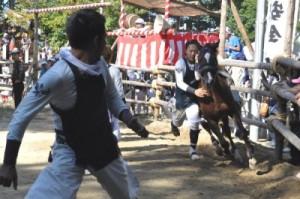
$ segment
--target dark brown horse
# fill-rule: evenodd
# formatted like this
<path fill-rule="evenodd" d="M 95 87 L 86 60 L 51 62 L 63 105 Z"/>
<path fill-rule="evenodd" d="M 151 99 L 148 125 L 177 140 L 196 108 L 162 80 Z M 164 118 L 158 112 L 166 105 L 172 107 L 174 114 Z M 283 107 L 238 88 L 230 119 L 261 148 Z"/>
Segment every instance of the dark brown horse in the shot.
<path fill-rule="evenodd" d="M 207 44 L 202 48 L 198 58 L 198 62 L 194 68 L 200 77 L 199 87 L 206 88 L 210 95 L 199 100 L 199 105 L 202 115 L 207 122 L 203 122 L 202 125 L 211 135 L 213 145 L 217 147 L 217 152 L 219 155 L 224 154 L 232 156 L 241 160 L 241 158 L 232 139 L 229 124 L 229 115 L 234 120 L 236 129 L 236 135 L 245 142 L 246 150 L 246 154 L 248 159 L 249 167 L 252 168 L 257 163 L 253 155 L 254 151 L 248 137 L 248 132 L 243 126 L 241 118 L 241 107 L 234 99 L 226 79 L 222 74 L 221 70 L 218 69 L 218 64 L 216 54 L 217 44 Z M 229 139 L 229 144 L 226 140 L 225 137 Z"/>

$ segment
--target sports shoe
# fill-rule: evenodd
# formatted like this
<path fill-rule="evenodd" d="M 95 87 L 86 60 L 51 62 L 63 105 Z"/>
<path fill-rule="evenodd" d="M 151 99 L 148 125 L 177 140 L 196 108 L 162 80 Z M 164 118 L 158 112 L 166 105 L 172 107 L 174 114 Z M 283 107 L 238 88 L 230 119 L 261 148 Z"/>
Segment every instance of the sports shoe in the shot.
<path fill-rule="evenodd" d="M 198 160 L 202 158 L 203 156 L 198 155 L 196 151 L 196 150 L 191 147 L 190 147 L 189 151 L 189 155 L 192 161 L 193 160 Z"/>

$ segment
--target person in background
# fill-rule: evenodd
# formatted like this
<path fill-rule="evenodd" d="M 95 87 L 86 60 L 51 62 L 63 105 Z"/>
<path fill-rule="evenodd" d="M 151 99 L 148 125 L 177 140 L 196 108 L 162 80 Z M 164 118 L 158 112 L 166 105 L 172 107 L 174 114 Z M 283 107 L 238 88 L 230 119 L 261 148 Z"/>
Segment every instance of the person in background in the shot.
<path fill-rule="evenodd" d="M 42 60 L 42 62 L 40 64 L 40 74 L 39 78 L 41 78 L 41 76 L 45 74 L 55 63 L 57 60 L 55 57 L 53 57 L 47 60 L 48 61 Z"/>
<path fill-rule="evenodd" d="M 40 174 L 24 198 L 29 199 L 39 198 L 48 199 L 58 198 L 67 199 L 76 198 L 76 194 L 82 181 L 85 169 L 88 169 L 107 192 L 112 199 L 134 199 L 138 198 L 139 183 L 129 167 L 122 157 L 118 142 L 113 134 L 108 115 L 108 110 L 126 124 L 126 125 L 140 136 L 144 138 L 148 137 L 149 132 L 131 113 L 117 92 L 108 71 L 106 62 L 101 57 L 106 42 L 105 17 L 93 9 L 83 9 L 72 14 L 68 19 L 66 26 L 66 31 L 71 49 L 63 49 L 60 53 L 61 59 L 57 62 L 39 79 L 35 85 L 25 97 L 13 115 L 8 130 L 3 164 L 0 168 L 0 185 L 17 188 L 17 175 L 16 164 L 18 153 L 26 127 L 33 117 L 49 103 L 54 112 L 54 122 L 56 138 L 53 148 L 53 160 Z"/>
<path fill-rule="evenodd" d="M 195 64 L 197 55 L 199 54 L 200 46 L 197 40 L 191 40 L 186 43 L 185 48 L 186 46 L 185 56 L 177 61 L 175 65 L 176 91 L 175 89 L 176 109 L 172 116 L 171 127 L 171 131 L 175 136 L 179 136 L 180 134 L 178 127 L 182 125 L 185 118 L 187 118 L 189 127 L 190 140 L 189 155 L 192 160 L 200 159 L 200 157 L 197 153 L 196 147 L 197 147 L 199 133 L 200 131 L 199 127 L 200 123 L 200 115 L 201 115 L 197 101 L 197 97 L 201 98 L 209 95 L 207 90 L 202 88 L 197 88 L 197 83 L 198 77 L 195 73 Z"/>
<path fill-rule="evenodd" d="M 242 60 L 246 60 L 246 58 L 243 51 L 243 45 L 240 38 L 232 33 L 229 27 L 226 27 L 226 32 L 225 39 L 226 37 L 225 50 L 226 54 L 229 59 Z M 227 67 L 228 70 L 231 75 L 232 79 L 234 80 L 234 84 L 237 86 L 251 87 L 250 77 L 249 74 L 248 69 L 239 68 L 235 67 Z M 238 91 L 232 91 L 234 98 L 239 104 L 243 104 L 242 97 L 243 99 L 244 97 L 247 102 L 248 95 L 242 96 L 241 97 Z"/>
<path fill-rule="evenodd" d="M 119 68 L 115 66 L 110 64 L 111 63 L 112 55 L 111 47 L 108 44 L 104 50 L 103 57 L 107 63 L 110 75 L 118 92 L 124 103 L 126 103 L 125 98 L 125 96 L 122 81 L 122 76 L 121 72 Z M 120 130 L 119 121 L 114 115 L 110 113 L 110 117 L 112 126 L 113 133 L 116 137 L 118 141 L 121 139 L 121 134 Z"/>
<path fill-rule="evenodd" d="M 146 24 L 143 18 L 138 18 L 135 22 L 135 28 L 138 29 L 143 29 L 144 28 Z"/>
<path fill-rule="evenodd" d="M 17 108 L 22 99 L 24 88 L 25 71 L 26 71 L 25 65 L 23 64 L 20 50 L 16 48 L 13 48 L 11 52 L 11 58 L 14 63 L 13 64 L 12 77 L 12 82 L 13 90 L 12 90 L 15 106 L 15 108 Z"/>
<path fill-rule="evenodd" d="M 2 55 L 2 58 L 5 60 L 7 60 L 9 56 L 9 49 L 10 37 L 8 33 L 4 33 L 1 41 L 2 52 L 4 53 L 4 52 L 6 53 Z"/>

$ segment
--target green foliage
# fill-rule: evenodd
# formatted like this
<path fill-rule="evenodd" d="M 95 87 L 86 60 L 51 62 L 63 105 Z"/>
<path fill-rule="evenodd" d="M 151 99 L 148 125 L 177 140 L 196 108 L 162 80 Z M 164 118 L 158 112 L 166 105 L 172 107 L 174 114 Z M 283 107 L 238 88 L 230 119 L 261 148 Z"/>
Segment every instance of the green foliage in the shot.
<path fill-rule="evenodd" d="M 199 0 L 199 2 L 200 4 L 208 9 L 213 10 L 219 10 L 221 5 L 221 0 Z"/>
<path fill-rule="evenodd" d="M 40 40 L 44 40 L 47 39 L 54 50 L 54 51 L 58 51 L 60 47 L 62 47 L 67 41 L 65 30 L 65 23 L 67 18 L 71 13 L 73 11 L 62 11 L 64 12 L 44 13 L 39 15 L 40 25 L 41 31 L 42 29 L 42 34 Z M 39 8 L 60 6 L 89 3 L 95 3 L 100 1 L 98 0 L 39 0 L 35 1 L 31 0 L 24 0 L 20 1 L 17 1 L 16 10 L 20 10 L 19 11 L 36 7 Z M 113 30 L 118 28 L 118 21 L 120 13 L 120 0 L 109 0 L 113 5 L 109 7 L 105 7 L 103 13 L 106 17 L 106 24 L 107 30 Z M 146 14 L 145 10 L 138 9 L 131 6 L 126 5 L 125 7 L 127 13 L 134 13 L 142 16 Z M 113 38 L 108 38 L 108 42 L 110 45 L 113 41 Z"/>
<path fill-rule="evenodd" d="M 234 1 L 239 13 L 241 19 L 243 24 L 244 24 L 246 31 L 248 34 L 250 40 L 253 41 L 255 37 L 255 33 L 256 15 L 256 8 L 257 0 L 236 0 Z M 240 36 L 240 33 L 238 29 L 234 18 L 232 15 L 230 8 L 228 8 L 228 18 L 226 23 L 228 27 L 232 28 L 231 29 L 235 34 Z"/>

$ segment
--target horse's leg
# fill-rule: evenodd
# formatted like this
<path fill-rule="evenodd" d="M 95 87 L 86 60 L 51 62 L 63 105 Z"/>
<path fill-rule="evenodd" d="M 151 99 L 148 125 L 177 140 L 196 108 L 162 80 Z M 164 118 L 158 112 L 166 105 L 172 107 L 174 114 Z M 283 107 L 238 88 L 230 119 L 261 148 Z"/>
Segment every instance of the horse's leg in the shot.
<path fill-rule="evenodd" d="M 225 154 L 230 155 L 231 155 L 229 148 L 229 144 L 225 139 L 221 133 L 220 130 L 218 123 L 215 121 L 208 120 L 208 121 L 210 128 L 214 133 L 217 137 L 221 145 L 224 150 Z"/>
<path fill-rule="evenodd" d="M 275 132 L 275 159 L 277 162 L 281 162 L 283 158 L 282 155 L 284 143 L 284 138 L 279 132 Z"/>
<path fill-rule="evenodd" d="M 241 116 L 240 114 L 236 114 L 233 116 L 238 130 L 237 130 L 240 134 L 241 137 L 238 138 L 240 138 L 244 141 L 246 148 L 246 154 L 248 159 L 249 167 L 250 169 L 254 169 L 256 165 L 257 162 L 254 156 L 254 149 L 248 137 L 249 132 L 245 129 L 242 123 Z"/>
<path fill-rule="evenodd" d="M 233 154 L 236 148 L 234 143 L 232 139 L 231 132 L 229 125 L 229 120 L 227 116 L 223 117 L 225 118 L 222 118 L 222 122 L 223 124 L 221 126 L 222 129 L 222 133 L 227 137 L 230 143 L 231 147 L 231 151 Z"/>
<path fill-rule="evenodd" d="M 209 134 L 211 138 L 211 141 L 213 145 L 216 149 L 216 154 L 220 156 L 224 155 L 223 154 L 223 151 L 221 147 L 220 148 L 220 144 L 213 134 L 209 125 L 208 122 L 205 121 L 201 121 L 201 125 Z"/>
<path fill-rule="evenodd" d="M 223 121 L 222 127 L 222 131 L 227 138 L 229 139 L 231 147 L 231 153 L 234 154 L 234 159 L 239 161 L 242 165 L 244 161 L 242 156 L 239 150 L 237 150 L 237 149 L 234 142 L 233 141 L 231 134 L 231 130 L 229 126 L 229 119 L 227 115 L 226 117 L 222 118 L 222 123 Z"/>

